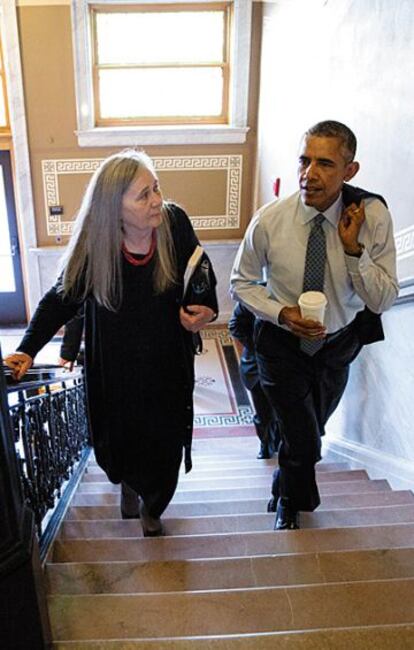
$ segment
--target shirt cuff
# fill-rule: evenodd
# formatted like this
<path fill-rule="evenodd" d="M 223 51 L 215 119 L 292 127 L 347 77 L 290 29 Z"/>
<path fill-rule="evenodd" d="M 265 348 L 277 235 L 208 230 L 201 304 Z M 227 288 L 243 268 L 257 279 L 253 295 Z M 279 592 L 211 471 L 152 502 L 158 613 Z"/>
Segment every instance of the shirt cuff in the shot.
<path fill-rule="evenodd" d="M 351 256 L 345 254 L 345 259 L 347 270 L 351 273 L 359 273 L 366 269 L 369 265 L 371 260 L 368 253 L 365 247 L 360 257 Z"/>
<path fill-rule="evenodd" d="M 280 313 L 285 306 L 286 305 L 279 305 L 275 307 L 276 315 L 274 319 L 272 319 L 272 322 L 278 326 L 284 328 L 286 328 L 286 326 L 280 323 L 279 319 Z"/>

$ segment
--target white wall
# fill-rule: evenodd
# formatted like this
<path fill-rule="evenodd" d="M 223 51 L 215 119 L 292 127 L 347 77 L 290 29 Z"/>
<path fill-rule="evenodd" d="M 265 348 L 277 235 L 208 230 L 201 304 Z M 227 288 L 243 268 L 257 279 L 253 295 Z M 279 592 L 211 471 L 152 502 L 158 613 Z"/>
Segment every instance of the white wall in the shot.
<path fill-rule="evenodd" d="M 272 200 L 272 183 L 275 177 L 281 176 L 281 197 L 296 190 L 296 158 L 300 137 L 307 127 L 322 119 L 336 119 L 349 125 L 355 132 L 359 141 L 357 157 L 362 166 L 354 183 L 385 195 L 391 209 L 399 252 L 399 279 L 414 278 L 414 219 L 412 174 L 414 170 L 414 2 L 410 0 L 275 0 L 263 4 L 263 34 L 259 115 L 258 184 L 258 204 Z M 384 317 L 387 342 L 367 347 L 354 365 L 341 410 L 333 420 L 331 428 L 336 438 L 345 441 L 347 448 L 376 450 L 377 456 L 398 464 L 398 459 L 414 460 L 414 440 L 413 431 L 414 411 L 413 392 L 414 342 L 406 327 L 414 323 L 414 303 L 396 307 Z"/>
<path fill-rule="evenodd" d="M 396 233 L 405 231 L 404 258 L 400 260 L 400 277 L 414 276 L 414 220 L 412 206 L 412 184 L 409 179 L 414 167 L 414 37 L 414 3 L 410 0 L 280 0 L 264 4 L 264 16 L 259 119 L 259 204 L 272 199 L 272 179 L 281 176 L 281 194 L 288 194 L 296 189 L 296 158 L 298 143 L 304 130 L 313 123 L 323 119 L 337 119 L 346 123 L 355 131 L 359 141 L 357 156 L 362 169 L 354 181 L 358 184 L 385 194 L 393 213 Z"/>

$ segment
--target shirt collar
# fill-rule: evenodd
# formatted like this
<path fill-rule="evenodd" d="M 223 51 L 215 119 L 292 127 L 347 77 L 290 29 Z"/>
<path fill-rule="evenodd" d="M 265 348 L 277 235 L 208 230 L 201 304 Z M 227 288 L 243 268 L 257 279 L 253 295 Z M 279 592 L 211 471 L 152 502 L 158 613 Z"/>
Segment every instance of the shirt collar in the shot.
<path fill-rule="evenodd" d="M 340 219 L 343 205 L 342 200 L 342 192 L 334 203 L 322 213 L 315 208 L 310 206 L 307 206 L 303 203 L 301 197 L 299 202 L 300 208 L 301 219 L 304 225 L 308 223 L 318 214 L 323 214 L 325 218 L 332 226 L 336 228 Z"/>

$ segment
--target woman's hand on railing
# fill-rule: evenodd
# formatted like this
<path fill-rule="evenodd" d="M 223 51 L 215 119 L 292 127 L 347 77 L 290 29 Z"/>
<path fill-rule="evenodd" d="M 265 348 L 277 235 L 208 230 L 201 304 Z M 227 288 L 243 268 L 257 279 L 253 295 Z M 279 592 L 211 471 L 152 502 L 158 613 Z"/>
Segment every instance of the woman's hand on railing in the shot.
<path fill-rule="evenodd" d="M 33 358 L 29 355 L 25 353 L 21 352 L 16 352 L 6 356 L 4 359 L 4 363 L 12 370 L 12 375 L 15 380 L 20 380 L 27 372 L 31 367 L 33 363 Z"/>
<path fill-rule="evenodd" d="M 73 368 L 74 368 L 75 362 L 74 360 L 68 360 L 61 357 L 58 360 L 58 365 L 62 367 L 69 372 L 72 372 Z"/>

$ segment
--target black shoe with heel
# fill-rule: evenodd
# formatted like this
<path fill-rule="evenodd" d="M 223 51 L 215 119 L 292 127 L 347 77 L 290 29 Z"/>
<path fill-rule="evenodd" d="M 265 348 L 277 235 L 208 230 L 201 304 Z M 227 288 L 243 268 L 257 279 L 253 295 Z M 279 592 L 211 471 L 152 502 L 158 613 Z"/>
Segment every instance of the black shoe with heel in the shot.
<path fill-rule="evenodd" d="M 139 507 L 140 503 L 140 498 L 136 491 L 131 488 L 125 482 L 121 482 L 121 515 L 122 519 L 139 519 L 140 517 Z"/>
<path fill-rule="evenodd" d="M 143 533 L 144 537 L 157 537 L 164 536 L 165 532 L 161 521 L 159 517 L 157 518 L 151 516 L 148 512 L 144 503 L 141 498 L 139 506 L 139 510 Z"/>
<path fill-rule="evenodd" d="M 299 529 L 299 512 L 294 510 L 289 506 L 289 502 L 287 498 L 280 497 L 277 502 L 276 513 L 276 517 L 275 521 L 274 530 L 292 530 Z"/>

